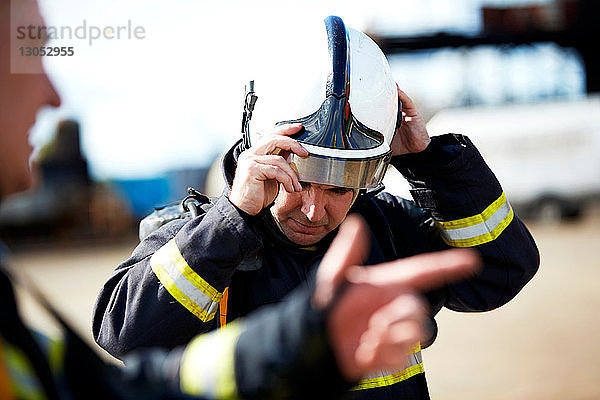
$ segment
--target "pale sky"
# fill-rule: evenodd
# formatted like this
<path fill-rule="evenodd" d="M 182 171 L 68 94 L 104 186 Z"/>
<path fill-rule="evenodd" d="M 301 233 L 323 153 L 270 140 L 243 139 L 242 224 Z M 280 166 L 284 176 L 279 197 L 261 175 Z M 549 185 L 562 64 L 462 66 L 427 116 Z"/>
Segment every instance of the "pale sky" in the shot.
<path fill-rule="evenodd" d="M 407 0 L 392 2 L 382 0 L 360 1 L 348 0 L 327 2 L 312 0 L 297 2 L 272 1 L 206 2 L 195 0 L 153 1 L 149 0 L 40 0 L 47 26 L 81 28 L 80 33 L 93 27 L 117 30 L 119 26 L 142 27 L 144 39 L 127 38 L 123 29 L 121 39 L 96 39 L 61 38 L 52 41 L 47 45 L 72 46 L 76 52 L 73 57 L 46 58 L 46 67 L 64 102 L 59 110 L 42 110 L 32 133 L 32 141 L 38 145 L 47 139 L 59 118 L 74 117 L 82 123 L 82 145 L 94 178 L 144 178 L 172 169 L 206 166 L 239 137 L 243 88 L 249 73 L 243 64 L 250 51 L 262 42 L 251 39 L 263 35 L 277 35 L 279 30 L 285 30 L 288 19 L 322 19 L 332 14 L 341 16 L 347 25 L 380 33 L 412 34 L 445 31 L 476 33 L 480 29 L 479 8 L 481 1 Z M 432 63 L 423 63 L 404 57 L 389 57 L 394 77 L 409 93 L 416 92 L 422 101 L 445 104 L 460 90 L 456 78 L 465 62 L 455 54 L 440 52 Z M 430 65 L 429 69 L 438 68 L 441 62 L 446 67 L 439 71 L 424 71 L 423 65 Z M 422 79 L 424 72 L 436 78 Z"/>

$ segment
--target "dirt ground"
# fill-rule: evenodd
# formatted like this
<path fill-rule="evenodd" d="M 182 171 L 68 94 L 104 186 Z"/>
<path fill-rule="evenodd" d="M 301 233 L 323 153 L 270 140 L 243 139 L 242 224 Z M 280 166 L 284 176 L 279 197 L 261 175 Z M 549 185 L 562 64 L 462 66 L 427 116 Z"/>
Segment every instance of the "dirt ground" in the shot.
<path fill-rule="evenodd" d="M 461 314 L 443 310 L 437 318 L 440 330 L 437 342 L 423 353 L 432 398 L 440 400 L 501 399 L 600 399 L 600 271 L 596 246 L 600 246 L 600 213 L 595 212 L 576 223 L 555 225 L 528 224 L 541 250 L 541 268 L 533 280 L 517 298 L 499 310 L 481 314 Z M 99 289 L 114 267 L 130 253 L 135 243 L 125 243 L 120 245 L 55 249 L 15 254 L 13 264 L 24 269 L 84 336 L 91 341 L 91 309 Z M 47 331 L 51 330 L 49 321 L 31 299 L 21 293 L 21 303 L 32 324 Z"/>

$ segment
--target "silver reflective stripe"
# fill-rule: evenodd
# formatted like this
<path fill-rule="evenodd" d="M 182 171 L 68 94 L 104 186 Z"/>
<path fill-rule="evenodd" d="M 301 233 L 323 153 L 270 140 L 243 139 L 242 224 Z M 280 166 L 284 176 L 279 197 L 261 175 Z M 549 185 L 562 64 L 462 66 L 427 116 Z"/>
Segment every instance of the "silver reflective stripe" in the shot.
<path fill-rule="evenodd" d="M 469 227 L 454 229 L 443 229 L 443 235 L 450 240 L 461 240 L 474 238 L 492 232 L 510 213 L 511 209 L 510 205 L 507 201 L 503 206 L 494 213 L 488 220 Z"/>
<path fill-rule="evenodd" d="M 214 317 L 219 305 L 222 295 L 199 275 L 191 269 L 179 251 L 179 250 L 173 238 L 152 256 L 150 263 L 155 274 L 168 292 L 181 304 L 200 319 L 206 322 L 210 320 Z"/>
<path fill-rule="evenodd" d="M 420 346 L 416 346 L 413 350 L 407 357 L 407 363 L 403 369 L 381 371 L 375 374 L 363 378 L 359 382 L 352 390 L 362 390 L 388 386 L 404 381 L 414 376 L 424 372 L 421 353 Z"/>
<path fill-rule="evenodd" d="M 480 214 L 458 220 L 450 221 L 436 221 L 436 224 L 440 230 L 443 238 L 446 243 L 455 247 L 470 247 L 489 242 L 495 240 L 504 230 L 510 223 L 514 217 L 514 213 L 503 192 L 500 197 L 489 206 Z"/>
<path fill-rule="evenodd" d="M 363 377 L 363 381 L 364 380 L 375 378 L 384 377 L 396 374 L 402 372 L 407 369 L 411 367 L 422 363 L 422 356 L 420 351 L 417 353 L 409 354 L 407 358 L 407 362 L 406 366 L 402 369 L 390 370 L 386 370 L 380 371 L 375 374 Z"/>

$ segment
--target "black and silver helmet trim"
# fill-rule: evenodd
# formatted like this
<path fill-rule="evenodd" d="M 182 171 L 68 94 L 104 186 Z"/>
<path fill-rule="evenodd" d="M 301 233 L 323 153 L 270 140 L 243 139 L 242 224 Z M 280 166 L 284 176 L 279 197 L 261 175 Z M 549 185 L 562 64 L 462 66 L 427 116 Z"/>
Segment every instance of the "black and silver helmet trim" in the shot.
<path fill-rule="evenodd" d="M 290 155 L 290 165 L 298 172 L 300 181 L 308 182 L 332 186 L 343 187 L 355 189 L 365 189 L 377 187 L 383 179 L 391 158 L 391 151 L 379 156 L 364 158 L 341 158 L 320 156 L 312 153 L 307 157 L 302 158 L 293 154 Z"/>
<path fill-rule="evenodd" d="M 328 52 L 331 59 L 332 71 L 327 78 L 325 90 L 325 99 L 316 111 L 309 115 L 298 119 L 279 121 L 275 125 L 302 123 L 303 129 L 291 137 L 297 140 L 309 151 L 309 156 L 302 158 L 292 153 L 287 160 L 298 174 L 301 181 L 326 185 L 359 189 L 373 188 L 379 185 L 383 179 L 391 158 L 391 152 L 382 132 L 370 128 L 360 122 L 352 112 L 350 104 L 350 37 L 342 19 L 336 16 L 329 16 L 324 21 L 327 32 Z M 248 138 L 247 149 L 250 145 L 248 125 L 241 129 Z M 402 120 L 401 112 L 399 107 L 396 128 Z"/>
<path fill-rule="evenodd" d="M 332 72 L 327 78 L 325 99 L 317 111 L 305 117 L 277 122 L 276 126 L 285 124 L 302 123 L 304 129 L 293 137 L 300 142 L 326 148 L 349 150 L 363 150 L 375 148 L 384 143 L 384 134 L 369 128 L 363 124 L 353 115 L 349 101 L 350 91 L 350 57 L 348 32 L 341 18 L 334 16 L 330 16 L 325 19 L 328 41 L 328 48 L 332 63 Z"/>

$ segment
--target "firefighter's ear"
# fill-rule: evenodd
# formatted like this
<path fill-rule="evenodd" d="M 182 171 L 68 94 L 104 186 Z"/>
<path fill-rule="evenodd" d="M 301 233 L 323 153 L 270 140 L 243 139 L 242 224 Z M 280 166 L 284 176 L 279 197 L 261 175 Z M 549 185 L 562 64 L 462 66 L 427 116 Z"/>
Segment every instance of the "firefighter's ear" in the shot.
<path fill-rule="evenodd" d="M 357 215 L 349 215 L 342 224 L 339 231 L 322 260 L 316 275 L 315 291 L 313 295 L 313 304 L 318 308 L 324 308 L 330 303 L 336 291 L 342 284 L 346 280 L 345 275 L 350 267 L 363 264 L 368 254 L 369 244 L 368 228 L 363 218 Z"/>

